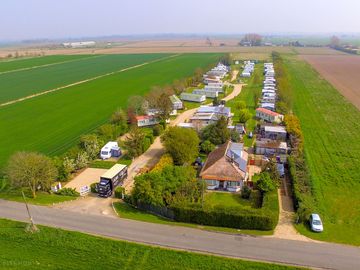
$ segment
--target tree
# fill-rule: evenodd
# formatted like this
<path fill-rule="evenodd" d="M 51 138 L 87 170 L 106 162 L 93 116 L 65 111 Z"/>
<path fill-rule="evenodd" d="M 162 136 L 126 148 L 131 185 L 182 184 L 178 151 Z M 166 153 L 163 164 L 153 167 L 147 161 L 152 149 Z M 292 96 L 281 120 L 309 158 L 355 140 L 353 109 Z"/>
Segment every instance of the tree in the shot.
<path fill-rule="evenodd" d="M 236 142 L 238 142 L 240 139 L 240 134 L 234 129 L 233 129 L 230 134 L 231 141 Z"/>
<path fill-rule="evenodd" d="M 260 46 L 262 41 L 262 39 L 261 35 L 253 33 L 248 33 L 250 34 L 246 34 L 241 41 L 242 45 L 244 43 L 248 43 L 252 46 Z"/>
<path fill-rule="evenodd" d="M 89 162 L 89 158 L 88 154 L 84 151 L 80 151 L 82 152 L 79 152 L 75 160 L 76 168 L 78 170 L 79 170 L 86 167 L 87 166 Z"/>
<path fill-rule="evenodd" d="M 120 108 L 116 110 L 111 117 L 111 123 L 116 125 L 119 126 L 122 131 L 125 131 L 127 128 L 127 123 L 128 119 L 126 113 Z"/>
<path fill-rule="evenodd" d="M 96 134 L 87 134 L 89 135 L 84 135 L 80 137 L 80 146 L 87 154 L 90 159 L 96 159 L 99 154 L 99 152 L 103 143 L 104 142 L 99 141 L 99 140 Z"/>
<path fill-rule="evenodd" d="M 19 152 L 11 156 L 6 169 L 6 173 L 10 180 L 13 186 L 18 187 L 25 187 L 30 188 L 33 198 L 36 198 L 36 193 L 38 189 L 49 190 L 53 181 L 57 178 L 58 173 L 56 168 L 51 159 L 42 154 L 31 152 Z"/>
<path fill-rule="evenodd" d="M 157 108 L 159 112 L 158 113 L 158 117 L 161 118 L 159 119 L 164 121 L 167 120 L 170 116 L 171 111 L 172 113 L 172 103 L 168 95 L 164 93 L 162 93 L 158 99 Z"/>
<path fill-rule="evenodd" d="M 145 97 L 147 101 L 150 108 L 157 108 L 159 101 L 159 99 L 162 93 L 164 93 L 163 89 L 162 89 L 158 86 L 153 86 L 150 91 L 147 93 Z"/>
<path fill-rule="evenodd" d="M 145 114 L 148 108 L 148 103 L 143 96 L 131 96 L 128 100 L 128 108 L 132 108 L 136 115 L 141 115 Z"/>
<path fill-rule="evenodd" d="M 204 128 L 201 133 L 201 136 L 203 140 L 208 140 L 215 145 L 223 144 L 224 143 L 230 139 L 230 133 L 227 127 L 227 120 L 222 116 L 216 123 L 212 124 L 209 125 Z"/>
<path fill-rule="evenodd" d="M 331 47 L 336 48 L 340 46 L 340 39 L 336 36 L 332 36 L 330 40 L 330 45 Z"/>
<path fill-rule="evenodd" d="M 142 130 L 135 126 L 130 129 L 130 130 L 125 141 L 125 146 L 128 152 L 128 154 L 131 158 L 136 157 L 142 154 L 143 152 L 143 143 L 145 136 L 145 135 Z"/>
<path fill-rule="evenodd" d="M 251 117 L 252 116 L 250 112 L 248 112 L 250 111 L 246 109 L 242 109 L 241 111 L 240 109 L 239 116 L 239 122 L 242 123 L 246 123 Z"/>
<path fill-rule="evenodd" d="M 269 192 L 274 190 L 276 189 L 276 185 L 272 179 L 271 178 L 270 174 L 267 172 L 263 172 L 260 174 L 260 178 L 256 183 L 256 187 L 263 193 Z"/>
<path fill-rule="evenodd" d="M 207 154 L 208 154 L 214 150 L 216 146 L 209 141 L 210 140 L 205 140 L 205 141 L 201 143 L 201 151 L 202 151 Z"/>
<path fill-rule="evenodd" d="M 116 139 L 118 134 L 117 133 L 117 128 L 110 124 L 104 124 L 98 128 L 98 133 L 100 137 L 101 138 L 105 141 L 110 141 Z"/>
<path fill-rule="evenodd" d="M 197 83 L 202 82 L 202 80 L 204 72 L 202 68 L 196 68 L 194 74 L 194 82 Z"/>
<path fill-rule="evenodd" d="M 246 107 L 246 103 L 243 101 L 237 101 L 235 104 L 235 109 L 240 110 L 247 108 Z"/>
<path fill-rule="evenodd" d="M 190 129 L 186 129 L 178 127 L 170 127 L 164 134 L 162 137 L 162 141 L 164 145 L 166 150 L 172 157 L 176 165 L 191 164 L 195 160 L 198 155 L 199 151 L 199 139 L 197 134 L 194 130 Z"/>
<path fill-rule="evenodd" d="M 217 106 L 220 105 L 220 101 L 219 101 L 218 97 L 215 97 L 212 102 L 213 106 Z"/>

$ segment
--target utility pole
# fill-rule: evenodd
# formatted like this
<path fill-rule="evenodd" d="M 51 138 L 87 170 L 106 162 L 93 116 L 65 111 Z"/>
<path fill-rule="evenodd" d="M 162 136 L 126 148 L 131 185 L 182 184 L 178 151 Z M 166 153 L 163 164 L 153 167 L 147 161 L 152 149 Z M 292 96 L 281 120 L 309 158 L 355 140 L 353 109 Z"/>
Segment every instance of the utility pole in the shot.
<path fill-rule="evenodd" d="M 26 207 L 30 222 L 26 227 L 25 231 L 33 233 L 34 232 L 38 232 L 39 230 L 35 224 L 34 223 L 33 219 L 31 215 L 30 210 L 28 205 L 23 191 L 22 190 L 22 194 Z"/>

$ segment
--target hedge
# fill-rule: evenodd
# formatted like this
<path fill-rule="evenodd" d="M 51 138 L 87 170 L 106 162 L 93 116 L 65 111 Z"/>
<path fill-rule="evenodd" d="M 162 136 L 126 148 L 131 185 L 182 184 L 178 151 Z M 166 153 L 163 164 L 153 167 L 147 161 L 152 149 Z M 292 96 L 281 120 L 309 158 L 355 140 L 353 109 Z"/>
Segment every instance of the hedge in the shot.
<path fill-rule="evenodd" d="M 115 198 L 117 198 L 122 199 L 122 195 L 125 194 L 125 188 L 121 186 L 117 186 L 115 189 L 114 194 L 115 192 Z"/>
<path fill-rule="evenodd" d="M 170 208 L 174 213 L 174 220 L 181 222 L 194 223 L 204 225 L 235 228 L 240 229 L 271 230 L 273 230 L 276 226 L 278 222 L 279 208 L 278 203 L 277 190 L 264 195 L 262 209 L 246 209 L 239 207 L 228 207 L 220 206 L 204 209 L 202 209 L 200 204 L 191 204 L 184 206 L 174 206 Z"/>

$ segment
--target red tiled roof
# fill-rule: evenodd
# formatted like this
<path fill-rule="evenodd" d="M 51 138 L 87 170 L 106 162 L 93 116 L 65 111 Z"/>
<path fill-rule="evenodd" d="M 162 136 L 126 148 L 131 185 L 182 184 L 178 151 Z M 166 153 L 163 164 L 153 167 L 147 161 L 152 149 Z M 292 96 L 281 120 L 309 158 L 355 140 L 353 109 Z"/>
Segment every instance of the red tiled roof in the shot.
<path fill-rule="evenodd" d="M 143 115 L 141 116 L 136 116 L 136 120 L 139 121 L 140 120 L 151 119 L 154 117 L 152 116 L 147 115 Z"/>
<path fill-rule="evenodd" d="M 277 116 L 282 115 L 280 114 L 264 108 L 257 108 L 256 111 L 258 111 L 268 114 L 268 115 Z"/>

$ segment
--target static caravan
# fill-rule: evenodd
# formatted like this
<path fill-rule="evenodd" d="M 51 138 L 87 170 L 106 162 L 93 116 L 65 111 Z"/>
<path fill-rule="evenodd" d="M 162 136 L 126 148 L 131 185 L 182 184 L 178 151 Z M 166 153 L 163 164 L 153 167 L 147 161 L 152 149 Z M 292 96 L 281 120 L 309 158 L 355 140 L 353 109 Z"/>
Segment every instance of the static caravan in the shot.
<path fill-rule="evenodd" d="M 284 117 L 283 115 L 272 111 L 264 108 L 257 108 L 256 111 L 256 117 L 265 121 L 272 123 L 280 123 L 283 121 Z"/>
<path fill-rule="evenodd" d="M 262 103 L 275 103 L 276 102 L 276 98 L 274 97 L 263 97 L 261 100 Z"/>
<path fill-rule="evenodd" d="M 214 98 L 218 97 L 218 92 L 216 91 L 212 91 L 201 89 L 196 89 L 191 93 L 199 95 L 205 95 L 207 99 L 208 98 Z"/>
<path fill-rule="evenodd" d="M 180 100 L 186 101 L 202 103 L 203 102 L 206 100 L 206 96 L 205 95 L 201 95 L 189 93 L 181 93 L 180 98 L 182 99 Z"/>
<path fill-rule="evenodd" d="M 181 100 L 175 95 L 171 95 L 173 96 L 170 96 L 170 99 L 172 103 L 173 110 L 183 109 L 181 108 L 183 108 L 183 104 Z"/>
<path fill-rule="evenodd" d="M 209 91 L 215 91 L 221 93 L 223 93 L 223 88 L 224 87 L 220 86 L 206 85 L 204 88 L 204 90 Z"/>
<path fill-rule="evenodd" d="M 153 115 L 146 115 L 142 116 L 136 116 L 137 126 L 140 127 L 150 126 L 155 125 L 159 123 L 159 121 L 157 117 Z"/>
<path fill-rule="evenodd" d="M 219 83 L 208 83 L 208 85 L 206 86 L 213 87 L 221 87 L 221 88 L 225 85 L 221 82 Z"/>
<path fill-rule="evenodd" d="M 263 108 L 273 111 L 275 111 L 275 104 L 273 103 L 261 103 L 261 108 Z"/>

